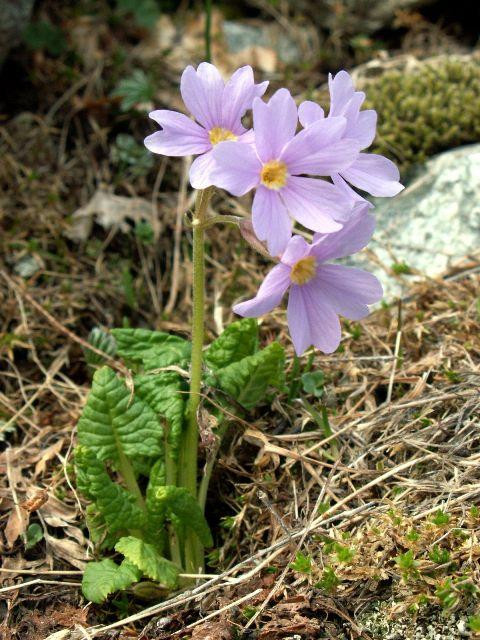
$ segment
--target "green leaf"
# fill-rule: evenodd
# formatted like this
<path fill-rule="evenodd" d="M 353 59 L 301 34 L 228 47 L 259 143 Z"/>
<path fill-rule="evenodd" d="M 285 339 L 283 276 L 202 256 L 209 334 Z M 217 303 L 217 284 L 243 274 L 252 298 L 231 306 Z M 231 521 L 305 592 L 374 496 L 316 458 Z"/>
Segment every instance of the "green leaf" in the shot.
<path fill-rule="evenodd" d="M 117 10 L 122 14 L 128 13 L 132 15 L 136 24 L 139 26 L 152 29 L 160 15 L 159 7 L 155 0 L 117 0 Z"/>
<path fill-rule="evenodd" d="M 152 101 L 155 95 L 155 87 L 150 77 L 141 69 L 135 69 L 130 76 L 121 80 L 112 92 L 112 96 L 121 97 L 121 111 L 129 111 L 141 103 Z"/>
<path fill-rule="evenodd" d="M 132 536 L 128 536 L 120 539 L 115 546 L 115 550 L 123 554 L 128 561 L 136 566 L 146 577 L 159 582 L 166 587 L 170 589 L 175 587 L 177 583 L 179 568 L 176 564 L 162 557 L 152 545 Z"/>
<path fill-rule="evenodd" d="M 108 559 L 87 564 L 83 577 L 82 584 L 82 590 L 84 595 L 88 600 L 98 604 L 102 603 L 111 593 L 128 588 L 132 584 L 140 579 L 141 575 L 141 571 L 134 565 L 125 561 L 120 565 L 115 564 L 114 560 Z"/>
<path fill-rule="evenodd" d="M 93 451 L 85 447 L 79 446 L 75 452 L 75 461 L 78 489 L 84 496 L 94 502 L 97 510 L 103 518 L 110 532 L 121 531 L 126 531 L 143 527 L 145 520 L 145 515 L 135 501 L 135 497 L 125 489 L 111 480 L 101 460 L 98 459 Z"/>
<path fill-rule="evenodd" d="M 31 22 L 25 30 L 23 34 L 23 40 L 30 49 L 35 50 L 45 50 L 51 55 L 55 57 L 63 53 L 67 48 L 67 43 L 64 35 L 61 29 L 47 21 Z"/>
<path fill-rule="evenodd" d="M 165 505 L 169 519 L 173 520 L 174 524 L 180 523 L 183 527 L 190 529 L 196 534 L 205 547 L 213 546 L 213 539 L 207 522 L 199 505 L 194 497 L 184 487 L 166 486 L 157 488 L 156 497 L 160 504 Z"/>
<path fill-rule="evenodd" d="M 318 398 L 321 398 L 324 392 L 325 377 L 323 372 L 319 370 L 316 371 L 304 373 L 301 377 L 303 389 L 305 393 L 313 395 Z"/>
<path fill-rule="evenodd" d="M 189 342 L 178 336 L 171 335 L 165 332 L 128 328 L 126 329 L 115 329 L 111 331 L 117 342 L 119 355 L 135 363 L 142 363 L 147 370 L 175 365 L 184 366 L 190 361 L 191 346 Z"/>
<path fill-rule="evenodd" d="M 29 525 L 26 534 L 26 542 L 25 549 L 28 550 L 34 547 L 38 542 L 42 540 L 44 536 L 42 527 L 37 523 L 33 523 Z"/>
<path fill-rule="evenodd" d="M 229 325 L 219 337 L 211 343 L 205 354 L 205 361 L 210 368 L 214 370 L 225 367 L 246 357 L 255 353 L 258 348 L 258 327 L 256 319 L 246 318 Z"/>
<path fill-rule="evenodd" d="M 78 425 L 78 437 L 79 443 L 93 449 L 100 460 L 108 459 L 118 462 L 122 452 L 129 457 L 141 456 L 160 457 L 163 453 L 163 429 L 157 417 L 150 406 L 132 394 L 121 379 L 108 367 L 103 367 L 94 373 L 92 388 Z"/>
<path fill-rule="evenodd" d="M 164 417 L 168 422 L 167 440 L 169 444 L 169 451 L 173 459 L 177 459 L 184 425 L 185 408 L 188 397 L 186 384 L 176 372 L 165 371 L 158 374 L 138 376 L 134 378 L 135 394 L 145 402 L 157 413 Z"/>
<path fill-rule="evenodd" d="M 268 387 L 272 386 L 282 389 L 285 384 L 285 357 L 283 347 L 278 343 L 273 343 L 264 349 L 237 362 L 231 364 L 214 372 L 217 384 L 223 391 L 233 398 L 246 409 L 250 409 L 261 403 L 265 398 Z"/>
<path fill-rule="evenodd" d="M 289 567 L 293 569 L 294 571 L 305 574 L 310 574 L 312 570 L 312 562 L 310 556 L 305 555 L 301 552 L 297 552 L 295 559 L 295 561 L 289 564 Z"/>
<path fill-rule="evenodd" d="M 115 356 L 116 352 L 116 344 L 115 340 L 111 334 L 106 332 L 99 327 L 94 327 L 90 332 L 88 338 L 88 342 L 90 345 L 103 352 L 108 356 Z M 105 362 L 105 358 L 95 352 L 85 348 L 84 351 L 86 363 L 93 366 L 102 364 Z"/>

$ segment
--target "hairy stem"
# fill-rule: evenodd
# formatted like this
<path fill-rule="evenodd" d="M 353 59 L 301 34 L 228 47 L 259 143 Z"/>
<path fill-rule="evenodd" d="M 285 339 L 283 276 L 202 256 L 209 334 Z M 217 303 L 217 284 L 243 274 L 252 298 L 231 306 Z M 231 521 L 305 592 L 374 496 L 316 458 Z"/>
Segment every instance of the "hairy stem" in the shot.
<path fill-rule="evenodd" d="M 136 479 L 132 465 L 121 448 L 118 449 L 119 460 L 119 471 L 129 492 L 133 494 L 139 507 L 144 511 L 146 510 L 144 499 Z"/>
<path fill-rule="evenodd" d="M 193 281 L 192 292 L 193 304 L 192 327 L 192 348 L 187 427 L 183 442 L 180 472 L 180 485 L 186 488 L 193 496 L 197 498 L 197 481 L 198 437 L 197 413 L 200 401 L 202 370 L 202 355 L 204 339 L 205 304 L 205 275 L 204 230 L 202 225 L 205 220 L 208 204 L 212 194 L 212 188 L 198 192 L 192 225 L 193 229 Z M 186 537 L 185 556 L 185 568 L 187 572 L 197 573 L 204 565 L 203 550 L 192 533 Z"/>

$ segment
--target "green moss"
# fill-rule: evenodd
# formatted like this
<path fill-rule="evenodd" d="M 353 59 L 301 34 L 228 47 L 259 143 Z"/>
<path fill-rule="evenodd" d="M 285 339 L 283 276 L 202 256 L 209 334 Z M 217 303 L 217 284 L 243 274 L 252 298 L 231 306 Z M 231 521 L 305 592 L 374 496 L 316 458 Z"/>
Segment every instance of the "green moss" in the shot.
<path fill-rule="evenodd" d="M 371 150 L 391 158 L 404 170 L 417 163 L 423 163 L 429 157 L 442 151 L 469 143 L 479 142 L 480 134 L 480 111 L 478 107 L 480 92 L 480 60 L 445 59 L 434 63 L 425 63 L 412 72 L 391 71 L 372 81 L 364 89 L 367 95 L 365 108 L 375 108 L 378 113 L 377 137 Z"/>

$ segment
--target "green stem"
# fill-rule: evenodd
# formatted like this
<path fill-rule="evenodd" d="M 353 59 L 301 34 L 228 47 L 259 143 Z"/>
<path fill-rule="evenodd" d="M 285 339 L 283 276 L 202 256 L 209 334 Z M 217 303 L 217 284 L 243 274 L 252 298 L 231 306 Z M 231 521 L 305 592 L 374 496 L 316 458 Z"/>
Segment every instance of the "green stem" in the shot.
<path fill-rule="evenodd" d="M 146 510 L 144 499 L 136 480 L 133 468 L 127 457 L 121 448 L 119 448 L 119 471 L 129 492 L 133 494 L 139 507 L 144 511 Z"/>
<path fill-rule="evenodd" d="M 187 427 L 183 442 L 181 463 L 179 475 L 180 486 L 184 487 L 196 498 L 197 494 L 198 434 L 197 416 L 200 400 L 204 335 L 205 307 L 205 269 L 204 236 L 203 222 L 205 221 L 207 208 L 213 190 L 209 188 L 198 192 L 192 225 L 193 229 L 193 277 L 192 292 L 193 304 L 192 327 L 192 346 L 189 399 L 187 411 L 188 416 Z M 195 573 L 202 569 L 204 563 L 203 550 L 193 534 L 188 534 L 185 543 L 185 565 L 186 571 Z"/>
<path fill-rule="evenodd" d="M 207 62 L 211 62 L 211 24 L 212 4 L 212 0 L 205 0 L 205 56 Z"/>

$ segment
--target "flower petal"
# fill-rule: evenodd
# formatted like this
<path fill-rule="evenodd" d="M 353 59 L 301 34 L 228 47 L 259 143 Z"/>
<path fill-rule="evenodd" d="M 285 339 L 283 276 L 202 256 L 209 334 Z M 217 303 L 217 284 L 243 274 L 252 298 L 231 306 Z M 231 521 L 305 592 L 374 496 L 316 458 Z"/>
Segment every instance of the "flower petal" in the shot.
<path fill-rule="evenodd" d="M 309 126 L 315 122 L 324 118 L 324 111 L 322 107 L 316 103 L 312 101 L 303 101 L 299 106 L 298 110 L 298 114 L 301 125 L 305 128 Z"/>
<path fill-rule="evenodd" d="M 372 215 L 368 213 L 368 204 L 365 202 L 356 204 L 350 219 L 345 222 L 342 229 L 333 233 L 315 234 L 313 240 L 311 252 L 320 262 L 325 262 L 332 259 L 336 259 L 351 255 L 363 249 L 368 243 L 371 238 L 375 228 L 375 219 Z"/>
<path fill-rule="evenodd" d="M 297 355 L 301 355 L 309 346 L 313 345 L 326 353 L 331 353 L 338 347 L 341 337 L 340 323 L 337 315 L 327 302 L 322 299 L 321 294 L 315 287 L 313 282 L 300 286 L 293 285 L 290 289 L 287 316 L 291 336 Z"/>
<path fill-rule="evenodd" d="M 241 123 L 241 119 L 247 110 L 251 108 L 253 100 L 256 96 L 262 96 L 268 86 L 268 82 L 261 83 L 261 85 L 255 85 L 253 71 L 250 66 L 244 66 L 236 71 L 226 84 L 223 92 L 222 107 L 222 115 L 221 126 L 235 133 L 243 131 L 243 127 Z"/>
<path fill-rule="evenodd" d="M 257 317 L 270 311 L 274 308 L 279 305 L 284 294 L 287 290 L 290 284 L 290 270 L 286 265 L 278 264 L 268 273 L 254 298 L 238 304 L 233 307 L 234 312 L 244 317 Z"/>
<path fill-rule="evenodd" d="M 340 174 L 332 174 L 331 178 L 334 184 L 341 190 L 345 197 L 347 197 L 349 201 L 353 205 L 360 203 L 362 203 L 368 206 L 368 208 L 374 208 L 373 204 L 361 196 L 342 178 Z"/>
<path fill-rule="evenodd" d="M 347 126 L 347 130 L 346 135 L 349 137 L 353 137 L 357 140 L 361 147 L 361 149 L 365 149 L 371 145 L 376 135 L 377 113 L 375 110 L 365 110 L 360 112 L 354 126 L 350 127 Z"/>
<path fill-rule="evenodd" d="M 330 95 L 330 104 L 329 117 L 334 116 L 343 115 L 345 109 L 355 93 L 353 82 L 350 75 L 344 70 L 342 70 L 333 77 L 330 73 L 328 80 Z"/>
<path fill-rule="evenodd" d="M 399 193 L 404 187 L 399 181 L 400 176 L 398 169 L 394 163 L 383 156 L 375 154 L 360 153 L 358 157 L 352 165 L 346 169 L 341 171 L 342 177 L 356 187 L 375 196 L 393 196 Z"/>
<path fill-rule="evenodd" d="M 358 155 L 359 151 L 358 143 L 353 140 L 346 141 L 341 139 L 347 124 L 346 118 L 341 117 L 337 118 L 327 118 L 316 122 L 300 132 L 287 144 L 282 153 L 281 158 L 287 165 L 290 174 L 295 175 L 306 173 L 321 175 L 328 175 L 336 171 L 333 167 L 340 166 L 347 167 L 352 164 Z"/>
<path fill-rule="evenodd" d="M 171 156 L 183 156 L 203 153 L 211 148 L 211 144 L 206 131 L 192 120 L 182 113 L 166 110 L 157 110 L 150 113 L 148 116 L 162 126 L 162 130 L 156 132 L 145 138 L 144 143 L 149 150 L 155 153 Z"/>
<path fill-rule="evenodd" d="M 286 186 L 281 191 L 282 198 L 292 217 L 307 228 L 317 232 L 329 233 L 340 230 L 341 226 L 334 220 L 352 212 L 352 205 L 342 193 L 332 184 L 320 179 L 290 176 Z"/>
<path fill-rule="evenodd" d="M 253 116 L 255 137 L 258 155 L 263 162 L 279 158 L 284 146 L 294 137 L 298 121 L 297 107 L 289 91 L 283 88 L 278 90 L 266 104 L 259 98 L 255 98 L 253 105 Z"/>
<path fill-rule="evenodd" d="M 193 162 L 190 168 L 189 175 L 191 186 L 195 189 L 204 189 L 212 185 L 210 175 L 216 164 L 213 154 L 213 150 L 206 153 L 196 158 Z"/>
<path fill-rule="evenodd" d="M 238 196 L 243 195 L 259 184 L 260 176 L 261 164 L 252 145 L 239 142 L 229 141 L 225 141 L 216 145 L 213 150 L 213 157 L 215 161 L 215 167 L 211 168 L 210 179 L 215 186 L 226 189 L 233 195 Z"/>
<path fill-rule="evenodd" d="M 199 123 L 209 130 L 216 126 L 221 126 L 221 111 L 224 86 L 224 82 L 219 72 L 214 65 L 204 62 L 199 65 L 196 72 L 192 66 L 188 66 L 184 71 L 181 79 L 180 88 L 183 100 L 189 110 Z"/>
<path fill-rule="evenodd" d="M 290 240 L 285 250 L 281 256 L 281 262 L 291 267 L 302 258 L 309 255 L 311 247 L 302 236 L 295 235 Z"/>
<path fill-rule="evenodd" d="M 271 190 L 261 185 L 256 191 L 252 207 L 252 218 L 253 228 L 259 240 L 266 241 L 268 250 L 272 256 L 280 255 L 285 249 L 291 237 L 292 228 L 293 224 L 285 206 L 282 201 L 278 191 Z"/>
<path fill-rule="evenodd" d="M 312 283 L 336 313 L 340 314 L 352 320 L 358 320 L 368 315 L 369 311 L 368 305 L 377 302 L 383 297 L 383 289 L 378 279 L 372 274 L 357 268 L 334 264 L 327 264 L 318 268 L 316 277 Z"/>

